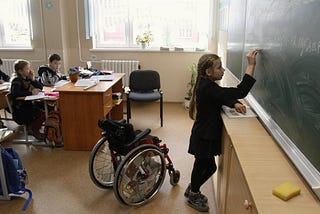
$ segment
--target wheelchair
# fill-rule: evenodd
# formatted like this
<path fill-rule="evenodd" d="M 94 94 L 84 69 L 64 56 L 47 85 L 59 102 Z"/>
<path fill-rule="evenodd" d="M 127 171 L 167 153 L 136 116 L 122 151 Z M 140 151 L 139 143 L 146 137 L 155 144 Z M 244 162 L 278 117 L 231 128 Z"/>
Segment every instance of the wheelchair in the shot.
<path fill-rule="evenodd" d="M 107 119 L 103 119 L 98 121 L 98 126 L 103 130 L 102 137 L 95 145 L 90 155 L 89 162 L 89 169 L 90 177 L 96 186 L 106 189 L 113 188 L 116 198 L 123 204 L 131 206 L 137 206 L 145 204 L 157 194 L 163 183 L 167 170 L 170 177 L 170 183 L 173 187 L 179 182 L 180 176 L 180 172 L 174 169 L 173 164 L 168 154 L 169 150 L 166 145 L 161 143 L 161 140 L 157 137 L 149 135 L 151 131 L 149 128 L 143 131 L 134 131 L 132 125 L 125 122 L 125 120 L 118 121 L 114 121 Z"/>

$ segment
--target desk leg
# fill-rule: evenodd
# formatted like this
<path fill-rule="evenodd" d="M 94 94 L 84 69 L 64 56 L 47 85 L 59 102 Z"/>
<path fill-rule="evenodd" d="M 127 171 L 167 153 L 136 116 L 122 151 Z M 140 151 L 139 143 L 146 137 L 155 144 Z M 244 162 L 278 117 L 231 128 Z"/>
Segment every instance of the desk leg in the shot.
<path fill-rule="evenodd" d="M 45 115 L 46 118 L 48 118 L 48 103 L 45 99 L 44 101 Z"/>
<path fill-rule="evenodd" d="M 0 178 L 1 184 L 3 195 L 0 195 L 0 199 L 5 200 L 10 200 L 10 196 L 9 196 L 7 187 L 5 175 L 4 170 L 2 159 L 2 155 L 0 151 Z M 1 147 L 0 150 L 2 149 Z"/>

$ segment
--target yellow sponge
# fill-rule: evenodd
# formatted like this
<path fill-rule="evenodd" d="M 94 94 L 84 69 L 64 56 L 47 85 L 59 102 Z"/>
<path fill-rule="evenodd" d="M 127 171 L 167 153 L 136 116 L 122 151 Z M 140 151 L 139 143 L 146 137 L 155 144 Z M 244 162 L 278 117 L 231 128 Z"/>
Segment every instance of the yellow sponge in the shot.
<path fill-rule="evenodd" d="M 300 194 L 300 188 L 288 182 L 286 182 L 276 187 L 272 190 L 272 194 L 276 196 L 285 201 L 286 201 L 295 196 Z"/>

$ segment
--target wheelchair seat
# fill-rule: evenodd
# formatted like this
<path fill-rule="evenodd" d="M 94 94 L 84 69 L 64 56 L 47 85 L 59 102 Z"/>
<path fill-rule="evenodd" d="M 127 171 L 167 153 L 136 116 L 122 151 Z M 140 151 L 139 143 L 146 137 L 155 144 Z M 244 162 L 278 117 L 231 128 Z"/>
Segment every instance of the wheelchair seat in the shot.
<path fill-rule="evenodd" d="M 150 129 L 145 129 L 144 131 L 138 130 L 134 131 L 132 124 L 125 123 L 125 121 L 115 121 L 107 119 L 102 119 L 104 120 L 99 120 L 98 125 L 100 128 L 104 130 L 104 135 L 107 137 L 109 144 L 110 149 L 122 155 L 126 155 L 128 152 L 134 148 L 139 145 L 139 141 L 143 138 L 147 136 L 151 131 Z"/>

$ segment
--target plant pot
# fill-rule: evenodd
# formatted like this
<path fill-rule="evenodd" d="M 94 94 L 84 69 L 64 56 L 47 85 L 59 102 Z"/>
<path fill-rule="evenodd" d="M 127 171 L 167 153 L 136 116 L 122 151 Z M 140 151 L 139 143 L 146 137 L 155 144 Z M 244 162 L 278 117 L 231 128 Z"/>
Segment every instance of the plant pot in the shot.
<path fill-rule="evenodd" d="M 190 99 L 184 99 L 184 101 L 183 105 L 186 110 L 189 110 L 190 103 Z"/>
<path fill-rule="evenodd" d="M 147 43 L 141 43 L 141 47 L 142 49 L 146 49 Z"/>
<path fill-rule="evenodd" d="M 79 73 L 72 73 L 74 74 L 69 74 L 70 81 L 73 83 L 77 82 L 77 81 L 79 77 Z"/>

